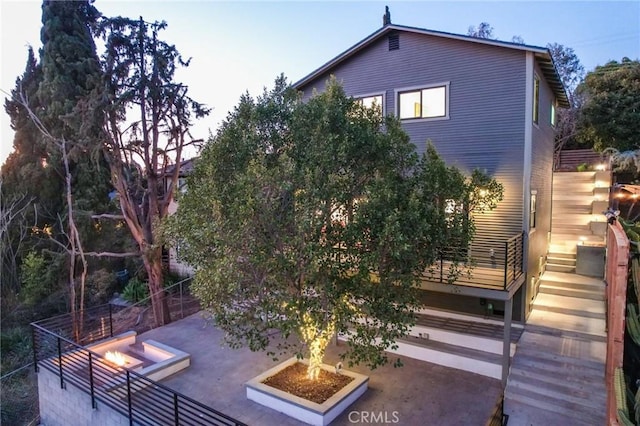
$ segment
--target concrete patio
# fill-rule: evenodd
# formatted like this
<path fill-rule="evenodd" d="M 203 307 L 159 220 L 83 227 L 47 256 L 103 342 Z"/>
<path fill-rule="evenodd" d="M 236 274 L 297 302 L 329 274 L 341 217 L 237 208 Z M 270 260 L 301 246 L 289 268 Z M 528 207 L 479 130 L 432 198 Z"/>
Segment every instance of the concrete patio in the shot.
<path fill-rule="evenodd" d="M 332 423 L 332 425 L 371 424 L 372 414 L 383 422 L 407 425 L 484 425 L 494 410 L 500 391 L 500 381 L 479 375 L 408 358 L 400 357 L 405 366 L 398 368 L 388 365 L 372 371 L 363 366 L 353 367 L 354 371 L 371 376 L 368 391 Z M 181 393 L 250 425 L 268 425 L 291 426 L 303 423 L 246 399 L 244 383 L 287 358 L 284 354 L 279 361 L 274 361 L 264 353 L 254 353 L 245 348 L 236 350 L 223 346 L 223 334 L 199 313 L 163 327 L 141 334 L 141 339 L 153 339 L 191 354 L 191 367 L 165 379 L 162 383 Z M 339 361 L 339 354 L 345 343 L 330 345 L 324 362 L 332 365 Z"/>

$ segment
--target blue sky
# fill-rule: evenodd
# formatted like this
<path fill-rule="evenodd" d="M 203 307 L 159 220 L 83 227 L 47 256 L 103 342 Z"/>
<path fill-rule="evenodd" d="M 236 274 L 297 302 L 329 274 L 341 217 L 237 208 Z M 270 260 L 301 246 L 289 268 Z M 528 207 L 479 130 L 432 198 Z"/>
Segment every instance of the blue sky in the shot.
<path fill-rule="evenodd" d="M 143 17 L 147 20 L 166 20 L 169 26 L 163 37 L 177 46 L 184 56 L 193 58 L 191 66 L 180 73 L 178 78 L 190 86 L 192 97 L 214 108 L 211 116 L 197 123 L 193 130 L 195 137 L 207 137 L 210 129 L 213 133 L 244 91 L 257 95 L 265 86 L 270 87 L 276 76 L 283 72 L 292 82 L 297 80 L 381 27 L 385 4 L 390 6 L 392 23 L 465 34 L 470 25 L 490 22 L 498 39 L 509 40 L 515 35 L 521 36 L 527 44 L 543 46 L 550 42 L 557 42 L 574 48 L 587 71 L 612 59 L 619 60 L 625 56 L 637 60 L 640 56 L 640 2 L 636 1 L 554 1 L 532 2 L 517 1 L 377 2 L 328 1 L 320 2 L 289 1 L 285 2 L 165 1 L 130 1 L 98 0 L 94 4 L 106 16 Z M 0 89 L 9 92 L 24 69 L 27 45 L 40 48 L 41 2 L 26 0 L 0 0 Z M 12 133 L 4 109 L 1 114 L 0 162 L 4 161 L 12 147 Z"/>

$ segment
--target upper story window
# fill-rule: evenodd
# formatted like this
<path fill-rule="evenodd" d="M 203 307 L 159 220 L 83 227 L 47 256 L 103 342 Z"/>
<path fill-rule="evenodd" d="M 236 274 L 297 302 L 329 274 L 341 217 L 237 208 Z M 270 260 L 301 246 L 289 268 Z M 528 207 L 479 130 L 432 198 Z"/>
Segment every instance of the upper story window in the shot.
<path fill-rule="evenodd" d="M 539 122 L 539 112 L 540 84 L 540 80 L 538 76 L 534 75 L 533 98 L 533 122 L 537 125 Z"/>
<path fill-rule="evenodd" d="M 550 116 L 550 122 L 551 126 L 555 127 L 557 123 L 556 101 L 555 99 L 551 102 L 550 111 L 551 111 Z"/>
<path fill-rule="evenodd" d="M 383 95 L 375 95 L 359 97 L 356 98 L 356 101 L 362 105 L 367 108 L 378 108 L 382 111 L 383 103 Z"/>
<path fill-rule="evenodd" d="M 398 96 L 399 118 L 403 120 L 411 119 L 434 118 L 448 118 L 448 83 L 413 89 L 400 90 Z"/>

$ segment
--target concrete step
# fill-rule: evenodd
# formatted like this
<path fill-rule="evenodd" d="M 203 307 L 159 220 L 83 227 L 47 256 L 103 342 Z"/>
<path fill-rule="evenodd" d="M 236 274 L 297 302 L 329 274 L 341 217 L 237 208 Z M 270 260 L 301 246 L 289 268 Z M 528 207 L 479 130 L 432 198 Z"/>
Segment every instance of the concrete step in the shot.
<path fill-rule="evenodd" d="M 554 190 L 553 201 L 554 204 L 560 204 L 568 202 L 575 202 L 578 204 L 590 204 L 594 201 L 594 197 L 593 188 L 586 191 L 578 191 L 574 189 L 568 187 L 565 189 L 558 189 Z"/>
<path fill-rule="evenodd" d="M 576 269 L 575 263 L 574 265 L 547 263 L 546 268 L 547 270 L 552 271 L 558 272 L 575 273 Z"/>
<path fill-rule="evenodd" d="M 582 404 L 557 399 L 555 395 L 546 395 L 527 388 L 512 386 L 508 385 L 505 394 L 505 405 L 508 405 L 507 401 L 514 401 L 532 406 L 539 410 L 549 411 L 560 415 L 565 418 L 575 419 L 566 424 L 559 419 L 549 423 L 517 423 L 515 418 L 509 420 L 509 424 L 528 426 L 529 425 L 540 425 L 544 424 L 557 425 L 599 425 L 604 424 L 605 415 L 604 417 L 605 407 L 593 406 L 590 408 L 586 407 Z"/>
<path fill-rule="evenodd" d="M 596 171 L 587 171 L 583 172 L 553 172 L 553 179 L 554 183 L 559 182 L 569 182 L 590 181 L 594 181 L 596 176 Z"/>
<path fill-rule="evenodd" d="M 562 314 L 571 315 L 588 318 L 602 319 L 606 319 L 606 308 L 604 302 L 594 299 L 579 299 L 562 295 L 553 294 L 543 292 L 541 287 L 540 293 L 537 296 L 534 302 L 534 309 Z"/>
<path fill-rule="evenodd" d="M 593 219 L 594 215 L 590 212 L 586 213 L 578 213 L 556 214 L 552 215 L 552 221 L 554 225 L 562 226 L 571 225 L 581 225 L 588 226 Z"/>
<path fill-rule="evenodd" d="M 554 230 L 552 227 L 551 236 L 551 241 L 564 242 L 575 240 L 587 242 L 603 242 L 603 237 L 598 235 L 593 235 L 589 229 L 587 232 L 581 233 L 574 233 L 562 232 L 559 230 Z"/>
<path fill-rule="evenodd" d="M 541 309 L 533 309 L 529 316 L 525 330 L 538 334 L 566 338 L 589 340 L 601 342 L 606 342 L 605 320 L 600 318 L 594 318 L 578 315 L 568 314 Z"/>
<path fill-rule="evenodd" d="M 539 357 L 534 350 L 527 353 L 523 351 L 517 351 L 517 355 L 513 357 L 513 362 L 511 367 L 512 372 L 525 371 L 530 375 L 534 375 L 541 380 L 545 380 L 554 381 L 561 377 L 563 380 L 581 385 L 585 383 L 601 384 L 603 387 L 605 383 L 604 370 L 603 365 L 582 365 L 571 358 L 546 357 Z"/>
<path fill-rule="evenodd" d="M 505 397 L 504 404 L 504 414 L 508 415 L 508 425 L 560 425 L 583 426 L 592 426 L 604 424 L 604 413 L 601 417 L 600 422 L 583 414 L 578 414 L 574 413 L 566 414 L 546 410 L 538 406 L 539 402 L 537 400 L 523 397 L 519 395 L 512 397 Z"/>
<path fill-rule="evenodd" d="M 547 265 L 551 264 L 554 265 L 562 265 L 571 266 L 575 269 L 576 264 L 576 260 L 575 256 L 552 256 L 548 255 L 547 258 Z M 563 271 L 559 271 L 557 272 L 561 272 Z"/>
<path fill-rule="evenodd" d="M 527 389 L 533 392 L 540 393 L 547 396 L 553 396 L 556 400 L 579 404 L 591 408 L 595 405 L 605 406 L 606 402 L 606 390 L 604 384 L 604 376 L 598 380 L 568 381 L 570 374 L 565 373 L 551 377 L 530 371 L 521 370 L 516 368 L 511 370 L 509 378 L 509 386 L 513 388 Z"/>
<path fill-rule="evenodd" d="M 552 233 L 569 235 L 568 234 L 574 235 L 574 239 L 579 239 L 579 237 L 586 235 L 594 235 L 592 229 L 590 225 L 562 225 L 554 223 L 551 231 Z"/>
<path fill-rule="evenodd" d="M 560 190 L 565 189 L 583 193 L 586 192 L 592 192 L 595 186 L 595 182 L 592 180 L 588 181 L 580 181 L 576 182 L 570 181 L 564 181 L 554 182 L 553 188 L 554 190 L 554 195 L 556 194 L 556 190 Z"/>
<path fill-rule="evenodd" d="M 386 349 L 390 352 L 448 367 L 471 372 L 496 379 L 500 379 L 502 375 L 502 368 L 501 364 L 502 356 L 497 354 L 476 350 L 423 338 L 410 336 L 397 340 L 397 349 Z"/>
<path fill-rule="evenodd" d="M 587 299 L 599 301 L 605 301 L 605 296 L 604 291 L 598 291 L 572 288 L 561 285 L 552 285 L 545 283 L 539 286 L 540 293 L 580 299 Z M 558 272 L 564 272 L 566 271 L 550 269 L 548 264 L 547 266 L 547 270 Z M 558 268 L 565 265 L 550 265 L 553 267 Z M 575 270 L 575 266 L 571 269 Z"/>
<path fill-rule="evenodd" d="M 577 244 L 568 244 L 564 243 L 549 243 L 549 251 L 552 251 L 555 255 L 562 254 L 568 256 L 575 256 L 577 252 Z"/>
<path fill-rule="evenodd" d="M 551 285 L 563 286 L 573 288 L 605 292 L 605 284 L 602 279 L 567 273 L 553 272 L 548 271 L 543 274 L 541 278 L 541 283 L 545 283 Z"/>
<path fill-rule="evenodd" d="M 557 258 L 561 258 L 570 259 L 574 261 L 576 260 L 576 254 L 574 253 L 554 252 L 550 250 L 549 251 L 547 255 L 548 257 Z"/>
<path fill-rule="evenodd" d="M 571 369 L 591 369 L 604 377 L 606 353 L 606 342 L 559 334 L 541 333 L 525 331 L 519 342 L 516 356 L 520 356 L 524 355 L 538 359 L 545 359 L 550 360 Z"/>

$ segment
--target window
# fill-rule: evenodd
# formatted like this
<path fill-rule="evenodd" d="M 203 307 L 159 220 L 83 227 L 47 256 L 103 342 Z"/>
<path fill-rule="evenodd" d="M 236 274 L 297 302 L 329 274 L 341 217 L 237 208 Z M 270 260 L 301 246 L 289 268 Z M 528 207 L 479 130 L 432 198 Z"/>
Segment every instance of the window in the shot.
<path fill-rule="evenodd" d="M 442 85 L 440 86 L 430 87 L 413 90 L 401 91 L 398 98 L 399 108 L 399 115 L 400 119 L 409 119 L 430 118 L 447 117 L 448 113 L 447 96 L 448 98 L 448 85 Z"/>
<path fill-rule="evenodd" d="M 555 127 L 557 123 L 556 108 L 556 102 L 554 99 L 551 103 L 550 112 L 550 122 L 551 126 Z"/>
<path fill-rule="evenodd" d="M 540 82 L 539 78 L 536 74 L 534 77 L 533 98 L 533 122 L 538 125 L 539 119 L 539 100 Z"/>
<path fill-rule="evenodd" d="M 382 113 L 383 107 L 383 95 L 379 94 L 381 95 L 377 95 L 365 96 L 356 98 L 357 102 L 367 108 L 378 108 Z"/>
<path fill-rule="evenodd" d="M 535 229 L 536 225 L 536 215 L 537 193 L 536 189 L 531 191 L 530 202 L 530 210 L 529 225 L 529 229 Z"/>

